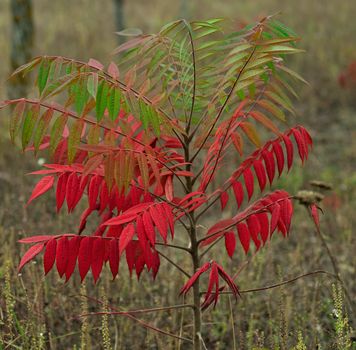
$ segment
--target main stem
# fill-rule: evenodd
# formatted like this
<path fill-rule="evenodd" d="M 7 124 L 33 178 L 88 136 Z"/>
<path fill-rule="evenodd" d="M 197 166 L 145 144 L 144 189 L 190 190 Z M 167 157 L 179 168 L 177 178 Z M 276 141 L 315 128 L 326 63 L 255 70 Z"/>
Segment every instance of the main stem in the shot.
<path fill-rule="evenodd" d="M 201 332 L 202 324 L 200 302 L 200 288 L 199 279 L 193 284 L 193 325 L 194 323 L 193 332 L 193 350 L 201 350 Z M 200 266 L 200 261 L 198 249 L 198 245 L 196 225 L 196 219 L 193 212 L 189 215 L 191 215 L 191 224 L 189 228 L 189 233 L 191 242 L 191 246 L 190 251 L 192 259 L 193 267 L 193 274 Z M 187 171 L 191 171 L 191 164 L 189 164 L 190 156 L 189 148 L 190 144 L 190 140 L 188 136 L 184 138 L 184 143 L 185 161 L 189 163 L 185 166 Z M 193 189 L 193 183 L 191 177 L 186 177 L 186 194 L 192 193 Z"/>

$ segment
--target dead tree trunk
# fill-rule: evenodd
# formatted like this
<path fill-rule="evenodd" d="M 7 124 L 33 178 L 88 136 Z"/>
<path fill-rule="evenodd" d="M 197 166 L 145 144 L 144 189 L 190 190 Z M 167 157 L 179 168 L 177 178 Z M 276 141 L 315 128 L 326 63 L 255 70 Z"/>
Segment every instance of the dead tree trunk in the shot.
<path fill-rule="evenodd" d="M 12 29 L 11 34 L 11 42 L 10 65 L 12 71 L 21 65 L 27 62 L 32 58 L 32 54 L 34 31 L 32 8 L 32 0 L 10 0 L 11 14 Z M 24 77 L 21 75 L 17 75 L 9 81 L 8 95 L 10 99 L 13 99 L 25 96 L 27 92 L 28 84 L 28 77 Z"/>
<path fill-rule="evenodd" d="M 115 12 L 114 10 L 115 20 L 116 29 L 117 31 L 121 31 L 123 30 L 125 26 L 124 21 L 124 0 L 114 0 L 114 6 Z M 121 36 L 118 36 L 119 45 L 120 44 L 122 44 L 124 40 L 125 39 Z"/>

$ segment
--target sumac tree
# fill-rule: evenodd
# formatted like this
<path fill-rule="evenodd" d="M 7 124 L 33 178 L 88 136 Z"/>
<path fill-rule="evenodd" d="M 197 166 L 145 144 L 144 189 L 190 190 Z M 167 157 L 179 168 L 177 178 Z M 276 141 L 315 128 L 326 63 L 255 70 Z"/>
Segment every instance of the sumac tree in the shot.
<path fill-rule="evenodd" d="M 190 22 L 179 20 L 164 26 L 157 34 L 136 36 L 115 49 L 118 64 L 112 63 L 107 67 L 94 59 L 84 62 L 65 57 L 49 56 L 38 57 L 15 71 L 14 75 L 36 71 L 37 97 L 3 101 L 2 107 L 13 107 L 9 134 L 14 141 L 19 134 L 23 150 L 39 155 L 44 153 L 51 161 L 33 174 L 41 177 L 30 196 L 29 203 L 51 189 L 55 192 L 57 212 L 65 206 L 70 214 L 82 200 L 87 204 L 77 229 L 70 233 L 56 233 L 29 237 L 19 241 L 30 246 L 20 263 L 19 269 L 42 252 L 45 274 L 55 266 L 60 276 L 68 281 L 77 266 L 82 281 L 91 270 L 95 282 L 106 264 L 115 279 L 124 256 L 130 273 L 135 272 L 139 278 L 144 269 L 156 277 L 160 267 L 162 249 L 166 249 L 165 256 L 176 248 L 191 259 L 191 270 L 187 271 L 168 259 L 187 280 L 180 294 L 191 295 L 194 324 L 191 341 L 196 349 L 201 349 L 201 310 L 218 303 L 221 291 L 240 297 L 233 268 L 224 266 L 212 256 L 211 246 L 219 244 L 221 251 L 232 257 L 238 248 L 247 254 L 252 249 L 258 251 L 275 235 L 287 237 L 293 213 L 292 196 L 280 189 L 257 197 L 257 193 L 263 192 L 284 172 L 289 171 L 298 156 L 304 164 L 312 145 L 311 137 L 303 125 L 289 127 L 285 114 L 294 112 L 291 99 L 296 94 L 290 80 L 303 80 L 285 65 L 286 55 L 301 52 L 296 46 L 297 38 L 293 31 L 271 17 L 266 17 L 257 23 L 227 35 L 222 32 L 223 21 L 219 19 Z M 228 205 L 233 214 L 230 218 L 219 218 L 205 231 L 198 227 L 211 212 L 223 212 Z M 100 222 L 93 232 L 83 234 L 88 218 L 95 213 L 99 214 Z M 238 165 L 229 175 L 220 169 L 228 162 Z M 186 243 L 179 246 L 174 242 L 178 234 Z M 176 232 L 175 228 L 178 221 L 180 230 Z"/>

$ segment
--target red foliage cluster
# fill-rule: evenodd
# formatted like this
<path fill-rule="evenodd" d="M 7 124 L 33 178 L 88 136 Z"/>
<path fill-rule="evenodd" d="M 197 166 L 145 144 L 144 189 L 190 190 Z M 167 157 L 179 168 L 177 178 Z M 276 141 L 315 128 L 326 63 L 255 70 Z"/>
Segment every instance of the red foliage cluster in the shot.
<path fill-rule="evenodd" d="M 235 297 L 240 294 L 238 288 L 231 277 L 227 274 L 221 266 L 214 261 L 205 263 L 201 268 L 199 268 L 183 287 L 180 293 L 185 295 L 192 287 L 196 282 L 201 275 L 206 272 L 210 269 L 209 282 L 207 290 L 205 294 L 205 298 L 202 304 L 202 308 L 206 308 L 214 302 L 214 308 L 218 300 L 220 290 L 219 285 L 219 276 L 226 282 Z M 212 291 L 215 286 L 215 292 Z"/>
<path fill-rule="evenodd" d="M 340 73 L 338 77 L 338 81 L 340 86 L 345 89 L 349 89 L 356 88 L 356 61 L 352 61 L 345 70 L 344 70 Z"/>

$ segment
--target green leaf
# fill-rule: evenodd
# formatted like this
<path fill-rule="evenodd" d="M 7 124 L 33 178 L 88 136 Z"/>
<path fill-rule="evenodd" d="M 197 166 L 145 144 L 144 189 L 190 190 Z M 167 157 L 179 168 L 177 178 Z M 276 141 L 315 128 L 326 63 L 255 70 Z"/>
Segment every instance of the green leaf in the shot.
<path fill-rule="evenodd" d="M 13 115 L 10 120 L 10 137 L 13 143 L 20 129 L 22 120 L 26 105 L 25 100 L 23 100 L 16 104 L 16 105 L 13 112 Z"/>
<path fill-rule="evenodd" d="M 98 75 L 97 73 L 93 73 L 89 75 L 87 82 L 87 89 L 90 95 L 95 99 L 96 99 L 98 87 Z"/>
<path fill-rule="evenodd" d="M 141 100 L 139 101 L 140 113 L 140 119 L 142 123 L 144 130 L 147 130 L 149 126 L 149 116 L 147 112 L 147 107 L 143 101 Z"/>
<path fill-rule="evenodd" d="M 88 146 L 89 145 L 95 145 L 99 144 L 101 130 L 98 124 L 96 124 L 91 126 L 88 132 L 87 139 Z M 89 152 L 89 157 L 90 157 L 94 154 L 91 152 Z"/>
<path fill-rule="evenodd" d="M 42 61 L 42 57 L 38 57 L 36 58 L 35 58 L 31 61 L 17 68 L 11 75 L 11 77 L 12 77 L 20 73 L 22 73 L 23 76 L 33 69 Z"/>
<path fill-rule="evenodd" d="M 84 125 L 84 121 L 82 119 L 78 119 L 73 123 L 71 128 L 70 128 L 68 140 L 68 161 L 69 165 L 74 159 L 77 152 L 77 147 L 79 144 L 81 139 L 81 135 L 83 130 Z"/>
<path fill-rule="evenodd" d="M 83 111 L 84 107 L 88 100 L 89 96 L 88 90 L 87 89 L 86 82 L 84 79 L 80 79 L 76 85 L 75 86 L 75 108 L 78 115 L 81 115 Z"/>
<path fill-rule="evenodd" d="M 99 84 L 96 97 L 96 113 L 97 121 L 100 122 L 104 114 L 105 110 L 107 106 L 107 99 L 109 88 L 106 82 L 104 80 Z"/>
<path fill-rule="evenodd" d="M 28 111 L 25 117 L 23 126 L 22 135 L 22 145 L 23 151 L 29 143 L 31 139 L 39 114 L 40 109 L 40 105 L 36 104 Z"/>
<path fill-rule="evenodd" d="M 257 49 L 261 52 L 267 53 L 282 54 L 291 54 L 296 53 L 305 52 L 305 50 L 297 49 L 296 48 L 284 45 L 274 45 L 266 47 L 262 46 Z"/>
<path fill-rule="evenodd" d="M 158 114 L 151 106 L 147 106 L 149 118 L 151 124 L 156 135 L 159 136 L 160 134 L 160 119 Z"/>
<path fill-rule="evenodd" d="M 43 59 L 40 65 L 37 79 L 37 83 L 40 95 L 41 95 L 47 83 L 50 67 L 50 63 L 47 59 Z"/>
<path fill-rule="evenodd" d="M 120 109 L 121 101 L 121 93 L 119 89 L 114 86 L 110 90 L 107 103 L 109 114 L 110 119 L 114 121 L 117 117 Z"/>
<path fill-rule="evenodd" d="M 59 116 L 58 116 L 52 127 L 50 137 L 50 154 L 53 155 L 57 148 L 57 147 L 63 136 L 63 132 L 68 119 L 68 115 L 67 114 L 63 114 Z"/>
<path fill-rule="evenodd" d="M 41 117 L 36 128 L 34 135 L 34 143 L 35 153 L 37 153 L 47 130 L 50 122 L 52 118 L 54 112 L 53 109 L 48 109 Z"/>
<path fill-rule="evenodd" d="M 128 28 L 118 32 L 114 32 L 118 35 L 123 36 L 131 36 L 129 37 L 141 36 L 143 33 L 141 29 L 137 28 Z"/>
<path fill-rule="evenodd" d="M 274 116 L 281 120 L 281 121 L 285 121 L 286 120 L 284 112 L 274 104 L 271 102 L 267 100 L 264 99 L 262 100 L 257 101 L 257 104 L 268 111 Z"/>
<path fill-rule="evenodd" d="M 260 147 L 261 146 L 261 142 L 258 134 L 255 128 L 251 123 L 247 122 L 243 122 L 240 124 L 241 128 L 249 139 L 256 147 Z"/>

